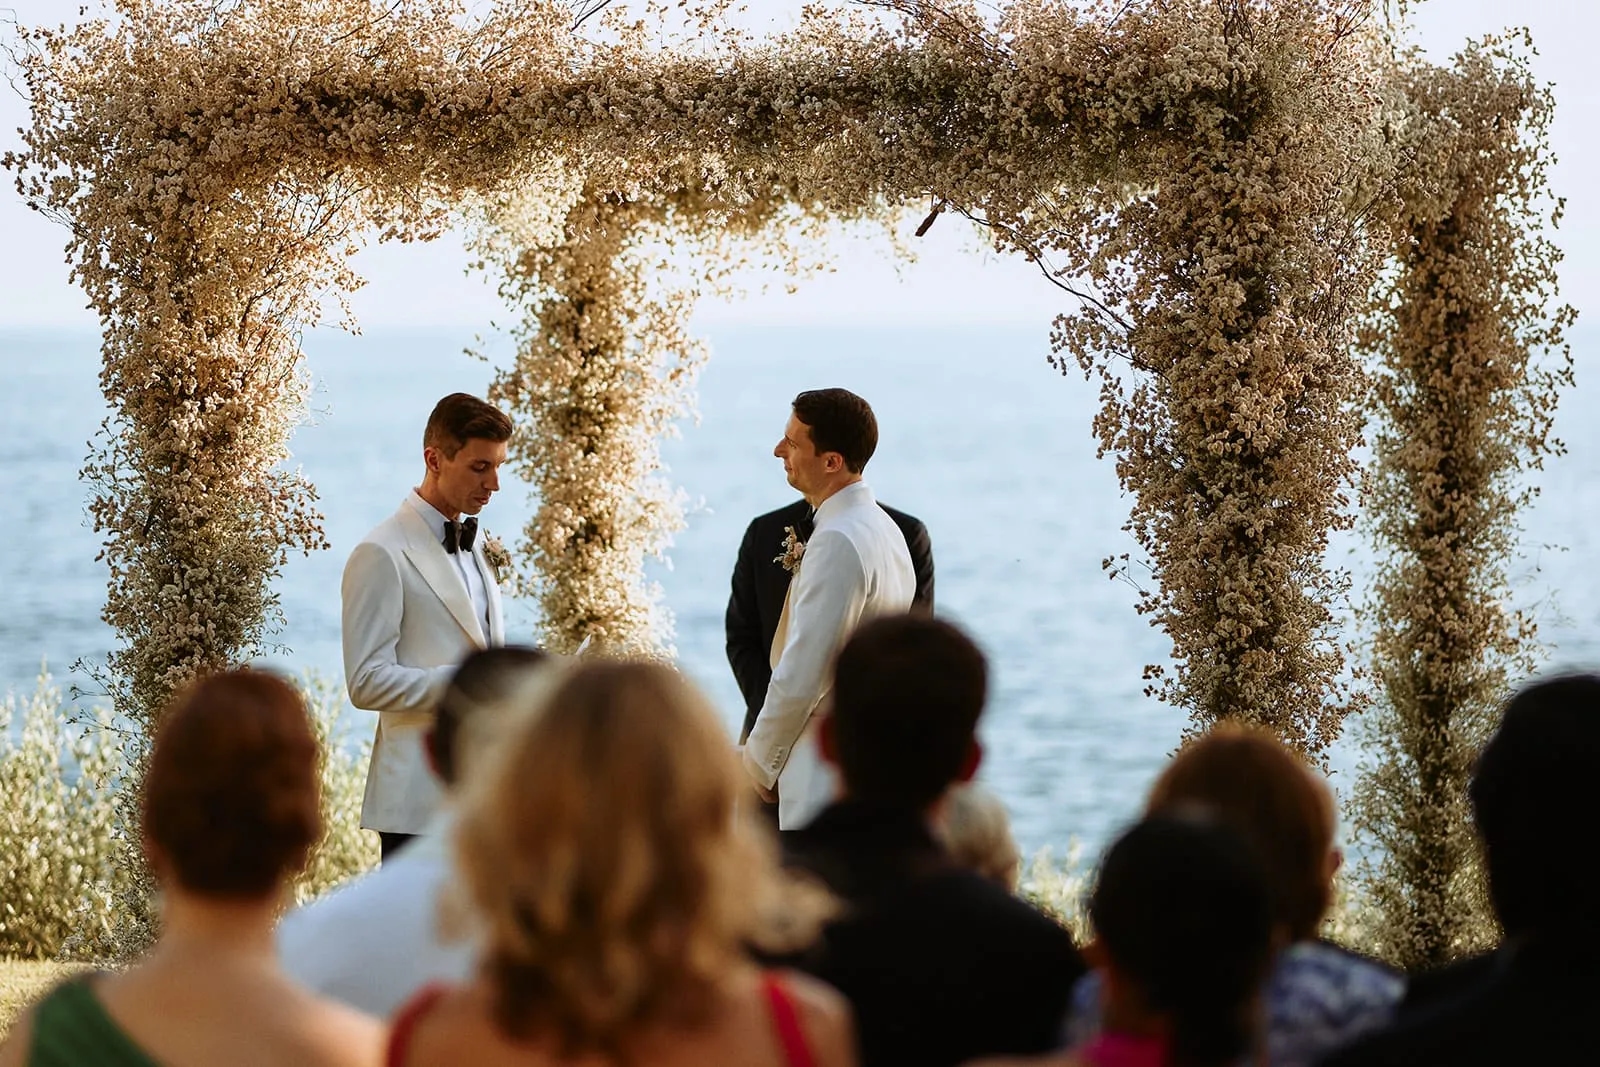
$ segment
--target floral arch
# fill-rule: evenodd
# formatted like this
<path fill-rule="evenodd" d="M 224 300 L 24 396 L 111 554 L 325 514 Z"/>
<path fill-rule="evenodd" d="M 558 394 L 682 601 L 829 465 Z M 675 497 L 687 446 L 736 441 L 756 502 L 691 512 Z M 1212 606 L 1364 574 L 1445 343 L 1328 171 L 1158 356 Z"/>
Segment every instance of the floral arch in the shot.
<path fill-rule="evenodd" d="M 519 419 L 514 459 L 541 499 L 519 550 L 554 649 L 591 637 L 615 651 L 659 650 L 669 630 L 643 578 L 643 557 L 664 547 L 681 514 L 658 472 L 657 441 L 689 400 L 699 350 L 684 325 L 695 295 L 752 250 L 789 263 L 808 224 L 885 217 L 928 202 L 977 222 L 1065 291 L 1053 338 L 1059 366 L 1101 378 L 1103 406 L 1093 429 L 1134 500 L 1128 527 L 1153 568 L 1140 608 L 1171 636 L 1177 670 L 1150 691 L 1190 709 L 1196 730 L 1226 717 L 1264 724 L 1310 755 L 1320 754 L 1360 695 L 1335 622 L 1346 580 L 1323 559 L 1330 531 L 1348 525 L 1363 420 L 1375 417 L 1392 589 L 1385 632 L 1396 635 L 1443 601 L 1416 593 L 1415 567 L 1438 562 L 1409 521 L 1436 504 L 1438 458 L 1382 442 L 1410 438 L 1416 404 L 1448 422 L 1467 402 L 1505 415 L 1478 428 L 1500 447 L 1481 474 L 1479 528 L 1505 535 L 1516 503 L 1505 479 L 1542 455 L 1558 370 L 1539 376 L 1529 355 L 1559 343 L 1566 312 L 1545 313 L 1556 253 L 1537 233 L 1549 101 L 1509 43 L 1477 45 L 1446 70 L 1394 49 L 1368 0 L 1010 0 L 995 11 L 888 0 L 840 14 L 813 12 L 789 35 L 755 42 L 721 32 L 716 8 L 687 8 L 696 31 L 662 47 L 656 11 L 633 23 L 614 10 L 597 19 L 550 0 L 498 4 L 472 20 L 446 2 L 121 0 L 110 19 L 26 37 L 35 124 L 9 163 L 26 198 L 70 225 L 69 260 L 104 324 L 102 384 L 114 412 L 88 469 L 112 580 L 105 614 L 124 639 L 110 663 L 123 709 L 145 723 L 193 673 L 250 656 L 277 612 L 271 581 L 289 551 L 323 546 L 313 487 L 282 466 L 305 397 L 300 332 L 320 316 L 323 296 L 359 285 L 345 261 L 360 234 L 421 241 L 462 223 L 524 322 L 493 392 Z M 1488 664 L 1442 713 L 1451 753 L 1453 721 L 1517 649 L 1517 619 L 1494 616 L 1439 662 Z M 1430 409 L 1441 380 L 1418 360 L 1468 335 L 1454 358 L 1496 366 Z M 1504 583 L 1503 556 L 1476 550 L 1445 577 L 1479 591 Z M 660 271 L 663 244 L 693 247 L 702 270 Z M 1434 760 L 1426 740 L 1399 746 L 1402 771 Z M 1440 269 L 1439 255 L 1475 255 L 1473 273 Z M 1411 313 L 1437 298 L 1450 314 Z"/>

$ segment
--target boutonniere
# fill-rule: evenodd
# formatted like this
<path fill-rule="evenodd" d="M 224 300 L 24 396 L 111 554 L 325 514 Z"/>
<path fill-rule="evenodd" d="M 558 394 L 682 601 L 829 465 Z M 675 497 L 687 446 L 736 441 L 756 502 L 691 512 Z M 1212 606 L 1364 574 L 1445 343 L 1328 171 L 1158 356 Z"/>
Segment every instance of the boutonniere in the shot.
<path fill-rule="evenodd" d="M 805 552 L 806 543 L 800 539 L 794 527 L 789 525 L 785 530 L 785 537 L 782 543 L 782 553 L 774 558 L 773 562 L 781 564 L 786 571 L 792 574 L 799 568 Z"/>
<path fill-rule="evenodd" d="M 496 583 L 502 581 L 512 562 L 511 554 L 497 536 L 487 533 L 483 541 L 483 550 L 485 561 L 494 571 Z"/>

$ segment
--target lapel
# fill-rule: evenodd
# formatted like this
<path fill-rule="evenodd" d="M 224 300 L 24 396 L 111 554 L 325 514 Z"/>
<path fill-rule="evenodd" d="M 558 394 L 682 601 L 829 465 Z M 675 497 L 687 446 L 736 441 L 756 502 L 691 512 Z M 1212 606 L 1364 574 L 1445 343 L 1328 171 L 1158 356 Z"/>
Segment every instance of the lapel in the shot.
<path fill-rule="evenodd" d="M 786 641 L 790 618 L 790 607 L 793 589 L 793 581 L 791 580 L 785 595 L 780 615 L 777 624 L 773 640 L 769 649 L 769 665 L 772 670 L 776 670 Z"/>
<path fill-rule="evenodd" d="M 408 502 L 402 506 L 400 514 L 407 542 L 404 554 L 457 622 L 478 647 L 486 647 L 482 623 L 477 619 L 463 578 L 444 550 L 443 545 L 435 540 L 427 523 Z"/>
<path fill-rule="evenodd" d="M 479 536 L 475 541 L 472 553 L 480 575 L 485 587 L 488 603 L 488 644 L 492 647 L 505 645 L 504 631 L 503 608 L 494 571 L 488 564 L 484 552 L 484 540 L 487 535 L 480 526 Z"/>

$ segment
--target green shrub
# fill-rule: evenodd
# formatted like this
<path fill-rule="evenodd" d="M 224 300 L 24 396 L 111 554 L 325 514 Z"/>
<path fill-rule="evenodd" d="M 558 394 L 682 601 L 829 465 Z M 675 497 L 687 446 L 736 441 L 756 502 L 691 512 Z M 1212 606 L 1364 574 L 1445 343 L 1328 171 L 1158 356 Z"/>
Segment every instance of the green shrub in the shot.
<path fill-rule="evenodd" d="M 119 795 L 127 776 L 128 737 L 106 713 L 97 711 L 76 723 L 66 715 L 60 692 L 43 673 L 33 695 L 24 703 L 9 695 L 0 705 L 0 959 L 113 959 L 135 954 L 151 937 L 141 916 L 149 912 L 139 886 L 129 883 L 138 866 L 127 862 L 124 813 L 136 810 Z M 294 889 L 295 902 L 304 902 L 378 862 L 378 839 L 358 826 L 370 742 L 348 747 L 348 730 L 340 725 L 341 698 L 337 687 L 310 676 L 303 683 L 319 743 L 324 833 Z M 21 736 L 13 737 L 12 724 L 21 717 Z"/>
<path fill-rule="evenodd" d="M 113 902 L 118 874 L 116 793 L 123 765 L 123 739 L 104 715 L 95 715 L 91 722 L 74 726 L 63 716 L 61 693 L 42 672 L 33 696 L 20 706 L 21 735 L 14 739 L 12 727 L 19 714 L 19 701 L 9 694 L 0 707 L 0 956 L 25 959 L 51 959 L 66 955 L 104 955 L 113 948 Z"/>
<path fill-rule="evenodd" d="M 1085 944 L 1090 934 L 1086 908 L 1091 876 L 1082 866 L 1080 845 L 1075 838 L 1069 844 L 1066 856 L 1058 861 L 1049 848 L 1040 849 L 1026 866 L 1019 884 L 1019 895 L 1054 918 L 1071 932 L 1077 945 Z"/>
<path fill-rule="evenodd" d="M 295 903 L 304 904 L 351 877 L 377 866 L 380 850 L 378 835 L 360 828 L 360 815 L 371 748 L 370 738 L 350 746 L 350 727 L 340 716 L 343 705 L 342 689 L 314 675 L 307 675 L 302 683 L 319 744 L 322 799 L 323 835 L 312 852 L 308 866 L 293 887 Z"/>
<path fill-rule="evenodd" d="M 1069 845 L 1066 856 L 1058 860 L 1047 847 L 1035 854 L 1026 868 L 1019 887 L 1020 895 L 1067 927 L 1080 947 L 1088 942 L 1092 933 L 1087 912 L 1087 904 L 1093 881 L 1093 872 L 1083 867 L 1080 844 L 1074 840 Z M 1359 954 L 1381 958 L 1379 932 L 1384 918 L 1375 903 L 1363 893 L 1364 883 L 1342 875 L 1335 882 L 1333 899 L 1320 933 L 1323 938 Z"/>

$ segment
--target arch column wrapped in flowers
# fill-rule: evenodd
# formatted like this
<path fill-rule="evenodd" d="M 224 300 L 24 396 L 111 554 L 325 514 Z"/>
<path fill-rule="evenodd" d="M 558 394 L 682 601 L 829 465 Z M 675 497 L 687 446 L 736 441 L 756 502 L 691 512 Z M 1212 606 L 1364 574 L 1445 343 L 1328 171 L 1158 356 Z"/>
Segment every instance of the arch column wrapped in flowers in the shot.
<path fill-rule="evenodd" d="M 1494 39 L 1468 47 L 1449 68 L 1409 68 L 1396 88 L 1411 105 L 1395 136 L 1404 149 L 1396 194 L 1383 217 L 1394 269 L 1366 317 L 1361 340 L 1376 367 L 1371 401 L 1375 455 L 1366 491 L 1368 523 L 1378 548 L 1378 569 L 1368 605 L 1379 699 L 1361 734 L 1373 763 L 1355 791 L 1355 820 L 1376 849 L 1362 876 L 1382 917 L 1380 950 L 1410 971 L 1427 970 L 1492 944 L 1497 936 L 1466 796 L 1472 764 L 1496 724 L 1497 708 L 1534 666 L 1536 626 L 1514 603 L 1507 566 L 1518 550 L 1518 514 L 1538 490 L 1527 478 L 1562 447 L 1550 434 L 1559 388 L 1572 383 L 1572 361 L 1563 336 L 1576 312 L 1558 303 L 1555 269 L 1561 255 L 1543 231 L 1561 215 L 1546 186 L 1553 98 L 1533 77 L 1518 42 Z"/>

